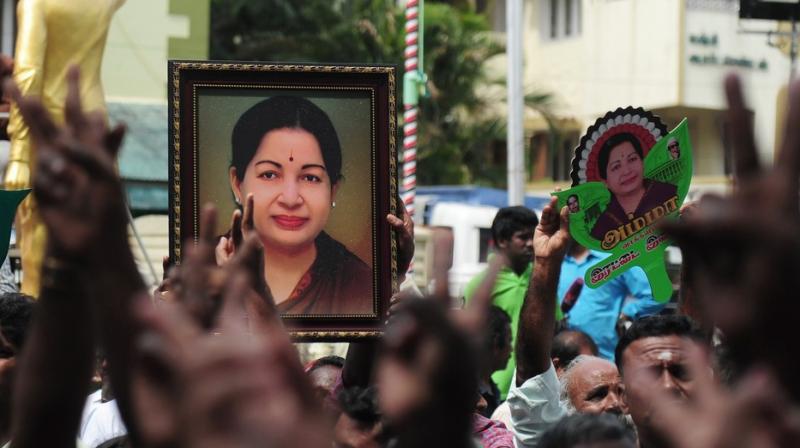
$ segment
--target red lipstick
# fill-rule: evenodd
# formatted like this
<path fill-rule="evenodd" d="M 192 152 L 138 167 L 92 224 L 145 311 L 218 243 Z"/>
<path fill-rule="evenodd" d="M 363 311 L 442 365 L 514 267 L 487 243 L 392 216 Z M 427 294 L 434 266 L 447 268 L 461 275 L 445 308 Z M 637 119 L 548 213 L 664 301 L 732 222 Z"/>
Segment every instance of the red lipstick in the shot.
<path fill-rule="evenodd" d="M 302 227 L 310 219 L 301 217 L 285 215 L 274 215 L 273 218 L 279 227 L 285 230 L 296 230 Z"/>

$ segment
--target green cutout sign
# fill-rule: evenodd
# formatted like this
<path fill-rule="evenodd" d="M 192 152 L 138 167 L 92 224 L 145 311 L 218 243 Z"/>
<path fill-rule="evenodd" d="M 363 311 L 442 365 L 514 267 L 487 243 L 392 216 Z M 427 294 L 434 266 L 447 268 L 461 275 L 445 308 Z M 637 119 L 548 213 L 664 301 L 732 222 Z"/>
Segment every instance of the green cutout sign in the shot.
<path fill-rule="evenodd" d="M 29 189 L 21 190 L 0 190 L 0 264 L 6 258 L 9 247 L 9 243 L 12 226 L 18 206 L 31 190 Z"/>
<path fill-rule="evenodd" d="M 670 133 L 657 117 L 641 108 L 626 107 L 608 113 L 589 128 L 576 149 L 572 165 L 572 189 L 553 193 L 558 199 L 559 208 L 568 205 L 570 213 L 570 233 L 577 242 L 590 249 L 610 253 L 610 256 L 588 269 L 584 280 L 588 287 L 597 288 L 634 266 L 640 266 L 648 277 L 655 300 L 663 303 L 669 300 L 673 293 L 672 284 L 667 274 L 664 253 L 671 242 L 653 225 L 661 219 L 678 217 L 680 208 L 688 192 L 692 175 L 692 154 L 686 118 Z"/>

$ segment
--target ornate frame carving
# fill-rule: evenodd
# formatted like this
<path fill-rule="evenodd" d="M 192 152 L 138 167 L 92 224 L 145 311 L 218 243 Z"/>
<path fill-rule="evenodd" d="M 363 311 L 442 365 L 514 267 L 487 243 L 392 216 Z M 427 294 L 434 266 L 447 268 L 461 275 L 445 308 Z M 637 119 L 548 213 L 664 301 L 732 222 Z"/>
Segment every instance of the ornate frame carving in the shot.
<path fill-rule="evenodd" d="M 218 62 L 200 61 L 169 61 L 169 158 L 171 166 L 169 171 L 170 197 L 170 257 L 180 264 L 183 243 L 187 241 L 196 242 L 199 218 L 198 169 L 198 115 L 197 104 L 198 92 L 205 88 L 224 89 L 257 89 L 350 90 L 369 91 L 372 103 L 372 229 L 374 313 L 367 315 L 303 315 L 289 316 L 283 320 L 292 334 L 298 340 L 348 340 L 380 336 L 390 296 L 398 289 L 396 236 L 384 219 L 387 213 L 397 214 L 397 166 L 396 71 L 395 66 L 379 65 L 338 65 Z"/>

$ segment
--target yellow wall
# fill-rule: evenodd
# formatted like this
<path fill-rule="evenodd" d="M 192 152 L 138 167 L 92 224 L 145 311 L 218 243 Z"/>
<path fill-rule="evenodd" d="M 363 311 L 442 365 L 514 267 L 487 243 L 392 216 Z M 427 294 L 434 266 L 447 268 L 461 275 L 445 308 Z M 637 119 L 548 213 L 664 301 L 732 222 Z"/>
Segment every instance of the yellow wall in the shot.
<path fill-rule="evenodd" d="M 208 30 L 197 29 L 192 35 L 192 22 L 189 15 L 170 14 L 170 0 L 128 0 L 114 17 L 109 33 L 103 64 L 103 82 L 108 100 L 137 100 L 165 102 L 167 91 L 167 61 L 170 56 L 170 38 L 174 38 L 172 47 L 192 49 L 191 57 L 202 59 L 206 57 L 199 54 L 207 45 L 191 45 L 192 39 L 206 41 L 208 37 Z M 209 0 L 192 0 L 199 13 L 194 15 L 207 26 Z"/>
<path fill-rule="evenodd" d="M 526 23 L 530 25 L 526 31 L 526 79 L 528 83 L 556 93 L 562 104 L 561 112 L 592 122 L 599 115 L 618 106 L 632 104 L 648 107 L 657 107 L 676 102 L 678 92 L 678 54 L 679 0 L 622 0 L 601 2 L 584 0 L 582 4 L 582 31 L 577 37 L 551 40 L 541 34 L 547 17 L 543 16 L 545 1 L 526 2 Z"/>
<path fill-rule="evenodd" d="M 714 54 L 722 61 L 727 56 L 766 62 L 767 68 L 737 68 L 747 89 L 747 100 L 754 113 L 754 125 L 763 160 L 772 160 L 775 143 L 776 103 L 780 86 L 785 85 L 789 72 L 788 58 L 778 50 L 767 46 L 765 35 L 741 34 L 740 29 L 770 29 L 776 27 L 772 21 L 740 21 L 735 10 L 723 8 L 713 2 L 706 4 L 684 0 L 618 0 L 610 1 L 582 0 L 582 30 L 578 36 L 553 40 L 547 37 L 549 0 L 530 0 L 525 3 L 525 84 L 554 93 L 559 107 L 556 113 L 565 118 L 574 118 L 584 129 L 607 111 L 622 106 L 631 105 L 668 111 L 668 124 L 674 126 L 681 117 L 672 116 L 679 112 L 690 118 L 690 130 L 697 155 L 695 174 L 714 176 L 724 174 L 724 151 L 721 133 L 723 117 L 719 114 L 726 108 L 722 87 L 723 77 L 734 69 L 728 64 L 699 64 L 689 60 L 692 56 Z M 714 44 L 699 44 L 689 38 L 698 35 L 717 36 Z"/>

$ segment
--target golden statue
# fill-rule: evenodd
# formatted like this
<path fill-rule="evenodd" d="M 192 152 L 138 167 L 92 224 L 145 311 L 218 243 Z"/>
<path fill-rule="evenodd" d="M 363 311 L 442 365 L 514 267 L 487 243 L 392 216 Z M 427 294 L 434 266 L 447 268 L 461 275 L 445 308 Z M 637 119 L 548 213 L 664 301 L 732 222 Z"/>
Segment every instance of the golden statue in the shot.
<path fill-rule="evenodd" d="M 125 0 L 19 0 L 17 7 L 17 20 L 18 26 L 13 77 L 23 94 L 38 96 L 56 120 L 63 120 L 63 107 L 67 91 L 66 74 L 70 65 L 77 64 L 81 70 L 81 97 L 84 110 L 106 110 L 100 75 L 101 63 L 107 35 L 112 16 Z M 22 292 L 37 297 L 40 285 L 40 272 L 46 237 L 44 226 L 40 219 L 32 194 L 19 207 L 17 217 L 17 239 L 21 254 L 23 270 Z M 4 188 L 8 190 L 30 188 L 37 152 L 17 107 L 11 106 L 8 129 L 11 145 L 9 161 L 4 178 Z"/>

